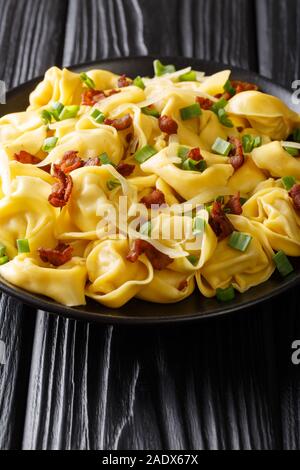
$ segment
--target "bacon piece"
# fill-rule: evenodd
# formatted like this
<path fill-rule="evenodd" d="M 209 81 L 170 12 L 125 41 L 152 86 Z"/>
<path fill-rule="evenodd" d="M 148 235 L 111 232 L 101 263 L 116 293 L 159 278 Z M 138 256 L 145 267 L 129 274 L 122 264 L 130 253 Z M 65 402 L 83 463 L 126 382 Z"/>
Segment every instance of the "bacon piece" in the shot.
<path fill-rule="evenodd" d="M 126 87 L 130 85 L 131 85 L 131 80 L 128 78 L 127 78 L 125 74 L 124 74 L 120 76 L 117 83 L 118 83 L 118 87 L 121 88 Z"/>
<path fill-rule="evenodd" d="M 111 89 L 113 90 L 107 91 L 105 93 L 105 97 L 109 97 L 114 95 L 115 94 L 120 93 L 120 90 L 115 89 Z"/>
<path fill-rule="evenodd" d="M 215 201 L 213 204 L 210 215 L 209 223 L 214 232 L 220 241 L 226 238 L 234 231 L 234 227 L 230 221 L 227 217 L 223 210 L 220 202 Z"/>
<path fill-rule="evenodd" d="M 210 99 L 198 96 L 197 98 L 196 96 L 196 101 L 200 106 L 202 109 L 206 110 L 210 110 L 214 103 Z"/>
<path fill-rule="evenodd" d="M 61 170 L 65 173 L 70 173 L 70 172 L 83 166 L 84 164 L 83 160 L 78 156 L 78 151 L 74 151 L 72 150 L 64 153 L 63 157 L 60 163 L 59 164 Z"/>
<path fill-rule="evenodd" d="M 188 154 L 188 158 L 189 158 L 195 161 L 199 161 L 203 160 L 203 156 L 202 156 L 199 148 L 194 148 L 190 150 Z"/>
<path fill-rule="evenodd" d="M 60 266 L 64 264 L 72 259 L 73 248 L 69 245 L 61 243 L 59 243 L 55 249 L 43 248 L 39 248 L 38 251 L 40 257 L 42 261 L 46 263 L 48 262 L 55 266 Z"/>
<path fill-rule="evenodd" d="M 105 92 L 101 90 L 87 89 L 81 96 L 81 104 L 83 105 L 92 106 L 96 104 L 98 102 L 106 97 Z"/>
<path fill-rule="evenodd" d="M 52 191 L 48 199 L 50 204 L 56 207 L 62 207 L 66 205 L 70 197 L 73 187 L 73 183 L 72 179 L 70 175 L 64 173 L 61 169 L 59 165 L 53 164 L 54 171 L 53 172 L 53 176 L 59 180 L 52 187 Z"/>
<path fill-rule="evenodd" d="M 141 254 L 145 253 L 145 254 L 151 263 L 154 269 L 161 270 L 165 269 L 168 265 L 172 263 L 173 260 L 168 256 L 164 254 L 159 251 L 149 243 L 147 241 L 140 239 L 135 240 L 133 246 L 126 257 L 128 261 L 132 262 L 136 262 Z"/>
<path fill-rule="evenodd" d="M 227 209 L 229 209 L 231 214 L 237 215 L 241 215 L 243 211 L 242 206 L 240 200 L 240 192 L 238 192 L 237 195 L 233 196 L 231 196 L 225 207 Z"/>
<path fill-rule="evenodd" d="M 188 285 L 188 284 L 187 280 L 182 280 L 179 285 L 178 288 L 179 291 L 182 291 L 186 289 Z"/>
<path fill-rule="evenodd" d="M 245 160 L 243 152 L 243 147 L 241 142 L 238 138 L 234 137 L 230 137 L 232 138 L 229 138 L 229 142 L 233 145 L 233 149 L 230 153 L 230 162 L 234 169 L 236 170 L 238 169 L 243 165 Z"/>
<path fill-rule="evenodd" d="M 120 162 L 116 168 L 117 170 L 123 177 L 127 177 L 131 175 L 135 168 L 135 165 L 125 163 L 121 162 Z"/>
<path fill-rule="evenodd" d="M 237 94 L 246 91 L 254 90 L 256 91 L 258 90 L 258 86 L 255 84 L 247 82 L 236 80 L 234 80 L 230 82 L 233 88 L 235 89 Z"/>
<path fill-rule="evenodd" d="M 159 205 L 165 204 L 165 197 L 163 192 L 157 189 L 155 189 L 148 195 L 143 197 L 140 202 L 150 209 L 152 205 Z"/>
<path fill-rule="evenodd" d="M 36 164 L 40 162 L 41 160 L 36 157 L 28 152 L 23 150 L 22 149 L 19 153 L 15 153 L 14 155 L 14 159 L 19 162 L 25 164 Z"/>
<path fill-rule="evenodd" d="M 290 191 L 289 194 L 293 201 L 293 203 L 295 210 L 300 211 L 300 184 L 295 184 Z"/>
<path fill-rule="evenodd" d="M 107 118 L 104 120 L 104 124 L 113 126 L 115 129 L 120 130 L 124 130 L 130 127 L 131 126 L 133 121 L 131 115 L 129 114 L 127 114 L 123 116 L 123 117 L 115 119 L 111 119 Z"/>
<path fill-rule="evenodd" d="M 100 162 L 98 157 L 93 157 L 95 158 L 90 158 L 84 162 L 83 161 L 83 165 L 84 167 L 89 166 L 99 166 Z"/>
<path fill-rule="evenodd" d="M 158 120 L 159 127 L 161 131 L 166 133 L 169 135 L 176 134 L 178 129 L 178 125 L 171 117 L 164 115 L 165 116 L 160 116 Z"/>

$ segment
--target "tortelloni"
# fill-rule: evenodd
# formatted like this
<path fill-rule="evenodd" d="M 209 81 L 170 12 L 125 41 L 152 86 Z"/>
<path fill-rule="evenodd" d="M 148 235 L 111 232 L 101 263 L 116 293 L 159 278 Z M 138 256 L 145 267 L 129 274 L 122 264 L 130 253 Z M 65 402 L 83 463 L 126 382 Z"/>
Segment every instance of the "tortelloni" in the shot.
<path fill-rule="evenodd" d="M 155 76 L 131 78 L 104 70 L 92 70 L 80 73 L 55 67 L 50 68 L 42 81 L 30 95 L 28 110 L 0 117 L 0 274 L 6 281 L 69 306 L 84 305 L 87 298 L 110 308 L 120 308 L 133 298 L 160 303 L 180 302 L 193 294 L 230 302 L 237 291 L 241 293 L 268 280 L 276 268 L 284 277 L 294 270 L 287 256 L 300 256 L 300 121 L 298 115 L 277 98 L 260 92 L 255 84 L 232 80 L 228 69 L 208 76 L 189 67 L 179 70 L 155 60 L 154 65 Z"/>

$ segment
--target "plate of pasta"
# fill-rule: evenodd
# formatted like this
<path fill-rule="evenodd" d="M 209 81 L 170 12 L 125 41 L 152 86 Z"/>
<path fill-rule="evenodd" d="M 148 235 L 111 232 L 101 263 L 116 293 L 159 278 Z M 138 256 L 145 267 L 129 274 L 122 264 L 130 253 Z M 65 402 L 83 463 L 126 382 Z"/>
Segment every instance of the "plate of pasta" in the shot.
<path fill-rule="evenodd" d="M 52 66 L 44 76 L 27 83 L 8 93 L 7 104 L 1 105 L 0 132 L 0 290 L 44 310 L 67 316 L 110 322 L 145 323 L 182 321 L 205 318 L 240 310 L 274 296 L 297 284 L 300 276 L 300 117 L 288 91 L 253 73 L 215 63 L 192 59 L 139 57 L 109 60 L 62 69 Z"/>

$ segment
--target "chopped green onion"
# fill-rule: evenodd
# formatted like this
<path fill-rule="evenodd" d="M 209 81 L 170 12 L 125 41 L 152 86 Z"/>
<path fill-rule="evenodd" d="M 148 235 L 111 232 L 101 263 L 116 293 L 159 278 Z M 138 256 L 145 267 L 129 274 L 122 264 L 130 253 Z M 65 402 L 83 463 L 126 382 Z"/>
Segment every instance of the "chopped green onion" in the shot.
<path fill-rule="evenodd" d="M 228 102 L 225 98 L 223 98 L 213 104 L 211 108 L 211 112 L 212 110 L 217 116 L 220 109 L 224 109 Z"/>
<path fill-rule="evenodd" d="M 30 251 L 29 243 L 28 239 L 17 239 L 16 242 L 19 254 L 20 253 L 29 253 Z"/>
<path fill-rule="evenodd" d="M 157 153 L 157 152 L 152 146 L 148 145 L 146 145 L 135 154 L 135 160 L 139 162 L 139 163 L 143 163 Z"/>
<path fill-rule="evenodd" d="M 179 76 L 179 81 L 183 82 L 184 81 L 196 81 L 196 78 L 197 76 L 195 71 L 192 71 L 188 72 Z"/>
<path fill-rule="evenodd" d="M 217 202 L 221 203 L 223 205 L 225 201 L 225 200 L 224 196 L 219 196 L 214 200 Z"/>
<path fill-rule="evenodd" d="M 231 80 L 227 80 L 227 81 L 224 86 L 224 91 L 225 91 L 231 95 L 232 96 L 234 96 L 236 94 L 236 90 L 235 89 L 232 85 L 230 81 Z"/>
<path fill-rule="evenodd" d="M 188 257 L 187 255 L 187 260 L 194 266 L 196 266 L 198 264 L 199 258 L 197 256 L 193 255 L 189 255 Z"/>
<path fill-rule="evenodd" d="M 254 137 L 251 135 L 247 135 L 249 134 L 245 135 L 242 138 L 243 149 L 245 153 L 251 153 L 253 149 L 258 147 L 261 146 L 262 142 L 262 138 L 259 136 Z"/>
<path fill-rule="evenodd" d="M 235 297 L 235 291 L 232 285 L 225 289 L 218 288 L 216 291 L 216 296 L 217 300 L 222 301 L 220 302 L 225 302 L 233 300 Z"/>
<path fill-rule="evenodd" d="M 186 171 L 198 171 L 202 172 L 206 170 L 207 168 L 207 164 L 205 160 L 203 160 L 197 161 L 190 158 L 185 159 L 182 164 L 182 169 Z"/>
<path fill-rule="evenodd" d="M 246 203 L 248 199 L 246 198 L 242 198 L 241 196 L 240 201 L 241 206 L 242 206 Z"/>
<path fill-rule="evenodd" d="M 145 85 L 141 77 L 139 76 L 137 76 L 133 81 L 133 85 L 134 85 L 142 89 L 143 90 L 145 89 Z"/>
<path fill-rule="evenodd" d="M 284 188 L 288 191 L 290 191 L 296 183 L 296 179 L 292 176 L 287 176 L 282 178 L 282 182 L 284 186 Z"/>
<path fill-rule="evenodd" d="M 210 204 L 205 204 L 205 210 L 210 214 L 212 209 L 212 205 Z"/>
<path fill-rule="evenodd" d="M 96 87 L 95 82 L 84 72 L 80 74 L 80 78 L 85 85 L 89 88 L 91 89 L 95 89 Z"/>
<path fill-rule="evenodd" d="M 98 157 L 100 162 L 101 162 L 102 165 L 108 164 L 112 164 L 112 163 L 109 158 L 107 153 L 105 152 L 103 153 Z"/>
<path fill-rule="evenodd" d="M 110 191 L 116 188 L 122 184 L 118 181 L 120 180 L 115 179 L 111 179 L 106 182 L 106 187 L 107 185 L 108 190 L 110 190 Z"/>
<path fill-rule="evenodd" d="M 293 132 L 293 138 L 295 142 L 300 142 L 300 128 L 296 128 Z"/>
<path fill-rule="evenodd" d="M 80 108 L 79 106 L 75 105 L 71 105 L 69 106 L 65 106 L 59 115 L 59 120 L 61 121 L 67 119 L 75 118 L 77 115 Z"/>
<path fill-rule="evenodd" d="M 0 243 L 0 257 L 2 257 L 6 255 L 6 246 L 4 244 Z"/>
<path fill-rule="evenodd" d="M 180 109 L 180 115 L 182 120 L 186 120 L 198 117 L 202 114 L 201 108 L 199 104 L 197 103 L 194 104 L 187 107 L 183 108 Z"/>
<path fill-rule="evenodd" d="M 178 149 L 177 156 L 183 160 L 187 159 L 188 157 L 189 151 L 190 153 L 190 148 L 182 146 L 181 145 Z"/>
<path fill-rule="evenodd" d="M 175 72 L 176 70 L 174 65 L 164 65 L 158 60 L 154 60 L 153 65 L 156 78 L 157 77 L 161 76 L 166 74 Z"/>
<path fill-rule="evenodd" d="M 5 255 L 5 256 L 0 257 L 0 265 L 2 265 L 6 264 L 9 260 L 8 256 Z"/>
<path fill-rule="evenodd" d="M 217 138 L 212 147 L 213 152 L 219 154 L 219 155 L 228 156 L 230 152 L 232 149 L 232 144 L 231 144 L 223 139 L 219 138 Z"/>
<path fill-rule="evenodd" d="M 195 217 L 193 221 L 193 235 L 197 236 L 203 234 L 205 230 L 206 223 L 205 219 L 204 219 L 200 217 Z"/>
<path fill-rule="evenodd" d="M 146 115 L 152 116 L 158 118 L 159 118 L 160 114 L 155 108 L 149 107 L 145 107 L 141 108 L 142 113 Z"/>
<path fill-rule="evenodd" d="M 278 270 L 283 277 L 285 277 L 295 270 L 294 269 L 289 260 L 283 251 L 279 251 L 273 256 L 273 260 L 275 263 Z"/>
<path fill-rule="evenodd" d="M 291 147 L 284 147 L 284 150 L 290 154 L 291 156 L 296 157 L 299 155 L 299 149 L 298 149 Z"/>
<path fill-rule="evenodd" d="M 105 116 L 103 112 L 96 108 L 92 111 L 91 116 L 95 121 L 96 123 L 100 124 L 104 122 L 105 118 Z"/>
<path fill-rule="evenodd" d="M 152 222 L 148 221 L 141 226 L 139 231 L 142 235 L 150 237 L 151 236 L 151 232 L 152 228 L 151 223 Z"/>
<path fill-rule="evenodd" d="M 47 110 L 46 109 L 41 112 L 41 116 L 42 120 L 44 123 L 46 125 L 50 123 L 51 123 L 52 117 L 51 113 Z"/>
<path fill-rule="evenodd" d="M 49 152 L 56 146 L 58 139 L 58 137 L 53 137 L 46 138 L 42 147 L 42 150 L 45 152 Z"/>
<path fill-rule="evenodd" d="M 52 114 L 56 121 L 59 121 L 60 119 L 60 117 L 59 117 L 64 108 L 64 105 L 62 103 L 58 102 L 53 102 L 51 106 L 51 110 L 49 112 Z"/>
<path fill-rule="evenodd" d="M 246 251 L 252 239 L 253 238 L 249 235 L 241 232 L 236 232 L 236 231 L 231 234 L 231 235 L 229 239 L 228 244 L 230 247 L 239 251 L 244 252 Z"/>
<path fill-rule="evenodd" d="M 232 122 L 229 118 L 227 113 L 226 113 L 225 109 L 221 108 L 223 109 L 219 109 L 218 113 L 218 117 L 221 124 L 226 127 L 230 128 L 234 127 L 233 123 Z"/>

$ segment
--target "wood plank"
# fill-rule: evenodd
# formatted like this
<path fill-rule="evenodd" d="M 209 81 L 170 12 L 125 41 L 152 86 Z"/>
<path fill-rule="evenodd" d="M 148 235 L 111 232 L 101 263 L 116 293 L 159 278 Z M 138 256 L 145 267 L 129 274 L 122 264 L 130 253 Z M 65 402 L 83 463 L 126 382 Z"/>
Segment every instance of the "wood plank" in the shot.
<path fill-rule="evenodd" d="M 61 61 L 61 49 L 60 44 L 63 39 L 65 17 L 67 2 L 63 0 L 38 0 L 0 0 L 0 79 L 5 81 L 8 89 L 45 72 L 48 67 Z M 31 352 L 35 328 L 35 312 L 15 300 L 2 295 L 0 306 L 0 339 L 5 341 L 7 360 L 5 365 L 0 366 L 0 415 L 1 419 L 0 434 L 0 449 L 21 447 L 27 397 L 27 391 L 31 362 Z"/>

